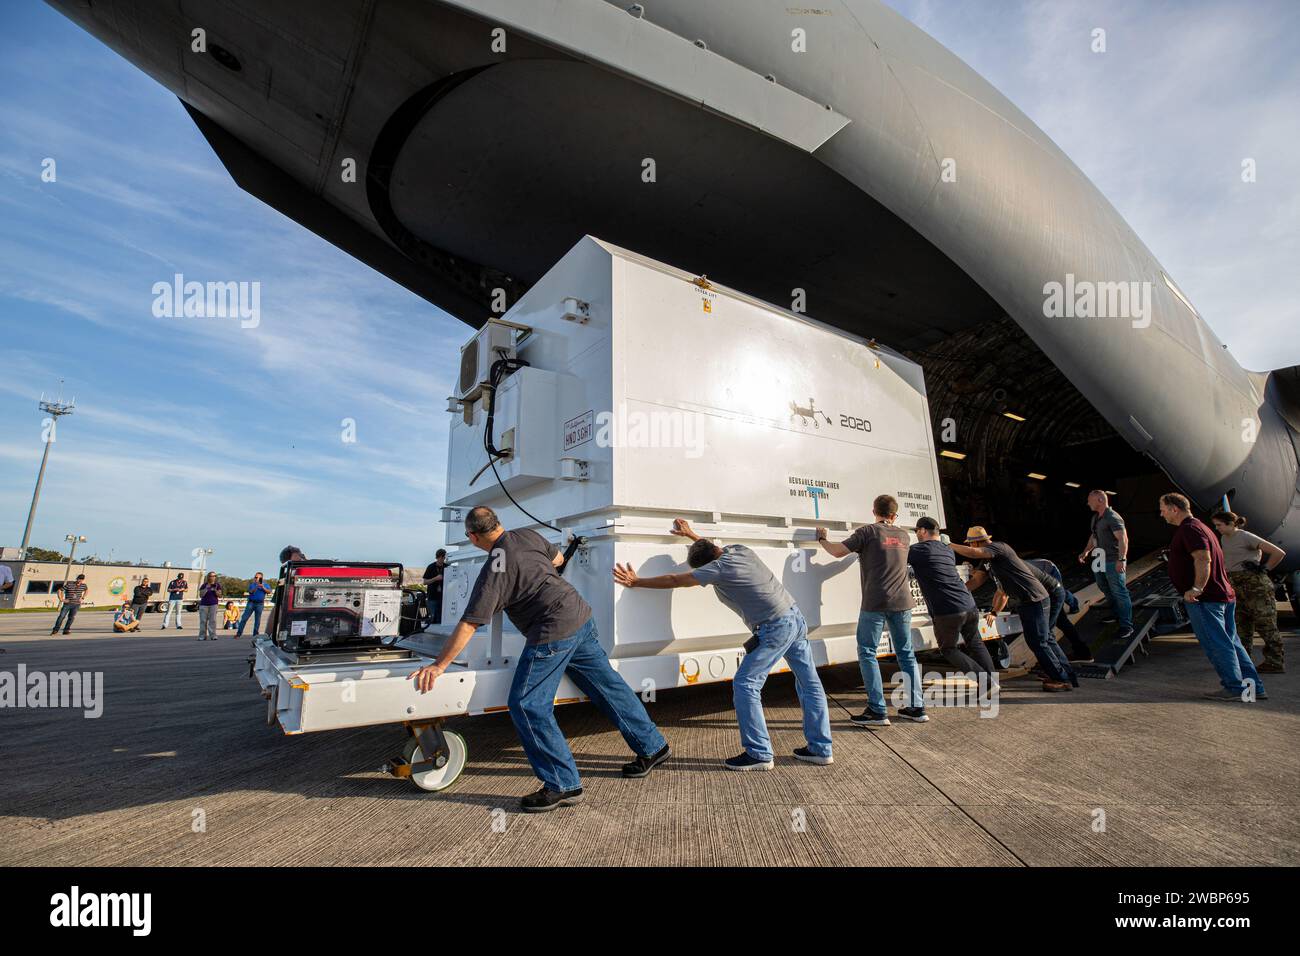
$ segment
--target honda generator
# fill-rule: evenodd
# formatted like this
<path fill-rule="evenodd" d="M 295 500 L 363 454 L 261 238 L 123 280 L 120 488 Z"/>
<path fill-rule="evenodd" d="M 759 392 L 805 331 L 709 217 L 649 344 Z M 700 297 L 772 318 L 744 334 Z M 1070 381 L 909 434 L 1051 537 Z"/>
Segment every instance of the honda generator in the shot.
<path fill-rule="evenodd" d="M 289 562 L 282 566 L 271 633 L 275 644 L 286 651 L 301 655 L 357 651 L 391 644 L 398 638 L 402 615 L 402 564 L 307 560 Z"/>

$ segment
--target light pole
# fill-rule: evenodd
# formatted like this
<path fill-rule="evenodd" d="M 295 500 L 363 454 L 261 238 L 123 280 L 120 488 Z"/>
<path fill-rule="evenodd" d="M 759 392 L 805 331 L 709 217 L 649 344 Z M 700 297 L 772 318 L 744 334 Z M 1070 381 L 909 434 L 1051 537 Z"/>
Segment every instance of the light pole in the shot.
<path fill-rule="evenodd" d="M 197 548 L 195 550 L 199 558 L 199 565 L 198 569 L 201 579 L 205 577 L 207 556 L 214 553 L 214 548 Z"/>
<path fill-rule="evenodd" d="M 65 541 L 71 542 L 70 550 L 65 570 L 65 576 L 63 582 L 65 589 L 66 587 L 76 547 L 78 543 L 85 543 L 87 539 L 84 535 L 69 534 L 65 536 Z"/>
<path fill-rule="evenodd" d="M 49 415 L 45 441 L 45 446 L 20 549 L 20 558 L 25 560 L 38 502 L 51 446 L 56 439 L 56 431 L 58 418 L 73 413 L 76 398 L 65 404 L 61 401 L 45 401 L 42 395 L 38 408 Z"/>

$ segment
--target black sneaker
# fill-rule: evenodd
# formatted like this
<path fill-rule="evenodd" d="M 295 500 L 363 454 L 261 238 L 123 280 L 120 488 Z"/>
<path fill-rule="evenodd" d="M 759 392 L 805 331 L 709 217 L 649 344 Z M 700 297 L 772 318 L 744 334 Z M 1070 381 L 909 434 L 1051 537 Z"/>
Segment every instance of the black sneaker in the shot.
<path fill-rule="evenodd" d="M 622 776 L 629 778 L 641 778 L 647 776 L 651 770 L 671 757 L 671 751 L 669 745 L 665 744 L 656 754 L 650 757 L 639 755 L 632 761 L 622 766 Z"/>
<path fill-rule="evenodd" d="M 818 765 L 828 765 L 833 763 L 833 757 L 830 755 L 819 755 L 812 752 L 807 746 L 794 749 L 793 754 L 796 759 Z"/>
<path fill-rule="evenodd" d="M 1121 627 L 1116 636 L 1115 640 L 1126 640 L 1132 637 L 1135 632 L 1133 627 L 1129 626 L 1125 627 Z"/>
<path fill-rule="evenodd" d="M 1091 652 L 1086 653 L 1080 652 L 1071 652 L 1067 654 L 1067 661 L 1072 664 L 1076 663 L 1081 664 L 1094 662 L 1094 658 Z"/>
<path fill-rule="evenodd" d="M 724 763 L 727 769 L 735 771 L 771 771 L 774 767 L 774 761 L 770 759 L 762 761 L 750 756 L 747 752 L 743 752 L 739 755 L 728 759 Z"/>
<path fill-rule="evenodd" d="M 915 722 L 926 722 L 930 719 L 922 707 L 905 707 L 899 708 L 896 712 L 897 717 Z"/>
<path fill-rule="evenodd" d="M 857 726 L 868 727 L 879 726 L 881 727 L 890 726 L 890 721 L 885 713 L 872 711 L 868 708 L 861 715 L 855 715 L 850 717 L 850 722 Z"/>
<path fill-rule="evenodd" d="M 520 799 L 522 811 L 530 813 L 547 812 L 563 806 L 569 806 L 581 802 L 583 798 L 583 791 L 581 787 L 576 789 L 557 792 L 544 787 L 535 792 Z"/>

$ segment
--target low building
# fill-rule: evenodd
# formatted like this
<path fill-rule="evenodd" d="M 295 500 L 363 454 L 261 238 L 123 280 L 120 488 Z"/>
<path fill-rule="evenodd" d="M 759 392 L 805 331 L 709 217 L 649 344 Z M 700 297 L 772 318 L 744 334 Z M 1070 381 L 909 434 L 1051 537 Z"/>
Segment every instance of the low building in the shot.
<path fill-rule="evenodd" d="M 167 600 L 166 584 L 176 576 L 178 568 L 164 566 L 141 566 L 130 564 L 73 563 L 53 561 L 0 560 L 0 564 L 8 566 L 14 577 L 14 588 L 9 591 L 0 591 L 0 609 L 58 608 L 63 582 L 74 580 L 78 574 L 84 574 L 87 591 L 84 601 L 85 606 L 115 606 L 129 600 L 136 586 L 147 576 L 153 596 L 149 607 L 155 608 Z M 182 571 L 191 586 L 187 594 L 186 608 L 198 601 L 197 589 L 200 573 L 187 568 Z"/>

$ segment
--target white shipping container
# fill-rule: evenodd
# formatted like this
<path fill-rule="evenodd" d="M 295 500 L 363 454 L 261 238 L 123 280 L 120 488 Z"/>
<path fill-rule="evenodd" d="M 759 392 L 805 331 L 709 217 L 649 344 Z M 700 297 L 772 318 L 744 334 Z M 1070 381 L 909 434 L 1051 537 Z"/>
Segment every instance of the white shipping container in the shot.
<path fill-rule="evenodd" d="M 465 540 L 462 520 L 473 505 L 489 505 L 509 529 L 533 527 L 562 549 L 571 534 L 584 540 L 563 573 L 592 607 L 601 640 L 620 675 L 639 693 L 732 679 L 743 657 L 748 631 L 708 588 L 623 590 L 611 577 L 616 561 L 646 576 L 686 570 L 687 541 L 669 533 L 673 517 L 686 517 L 704 536 L 751 547 L 794 595 L 809 624 L 814 660 L 820 665 L 855 661 L 860 589 L 856 556 L 833 559 L 815 543 L 815 526 L 828 526 L 833 540 L 870 521 L 873 498 L 887 492 L 900 500 L 900 525 L 911 529 L 923 514 L 944 523 L 923 378 L 919 365 L 887 349 L 587 236 L 501 318 L 492 320 L 464 349 L 451 414 L 445 508 L 450 565 L 444 576 L 443 621 L 429 631 L 353 657 L 298 660 L 263 638 L 257 641 L 253 670 L 268 701 L 267 718 L 289 734 L 400 722 L 413 734 L 391 771 L 430 791 L 452 785 L 468 758 L 464 738 L 439 729 L 447 717 L 504 710 L 523 639 L 500 614 L 478 633 L 429 693 L 420 694 L 409 676 L 437 652 L 463 612 L 475 578 L 488 557 Z M 510 452 L 491 469 L 485 444 L 491 368 L 498 356 L 527 362 L 498 383 L 494 404 L 492 445 Z M 928 616 L 914 581 L 913 645 L 935 646 Z M 985 639 L 1020 631 L 1017 617 L 1003 614 L 993 629 L 981 624 Z M 557 704 L 585 699 L 567 678 L 558 689 Z M 879 654 L 892 654 L 887 632 Z M 437 758 L 422 763 L 425 744 Z"/>
<path fill-rule="evenodd" d="M 856 557 L 834 560 L 816 545 L 813 528 L 822 523 L 838 538 L 871 519 L 871 503 L 879 493 L 893 494 L 900 502 L 899 524 L 911 528 L 922 514 L 944 521 L 922 371 L 916 363 L 880 346 L 589 237 L 582 240 L 502 318 L 518 326 L 514 350 L 529 366 L 509 375 L 497 394 L 493 440 L 515 454 L 496 466 L 502 482 L 522 507 L 544 521 L 588 539 L 564 573 L 592 607 L 603 644 L 635 689 L 645 677 L 661 687 L 731 678 L 748 635 L 740 618 L 721 604 L 710 589 L 624 590 L 612 578 L 613 563 L 629 563 L 642 577 L 684 570 L 688 541 L 668 534 L 673 516 L 686 517 L 700 534 L 753 548 L 795 597 L 807 619 L 819 664 L 855 660 L 860 588 Z M 474 504 L 494 507 L 506 528 L 534 527 L 562 548 L 565 535 L 539 525 L 509 501 L 492 473 L 484 446 L 487 397 L 452 417 L 446 488 L 450 568 L 444 581 L 443 623 L 456 624 L 486 555 L 465 542 L 462 517 Z M 471 668 L 515 659 L 523 639 L 505 621 L 476 635 L 465 655 Z M 933 647 L 923 603 L 914 612 L 915 642 Z"/>

